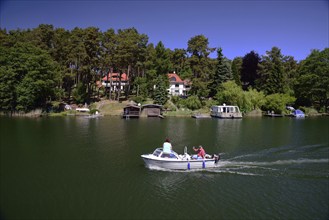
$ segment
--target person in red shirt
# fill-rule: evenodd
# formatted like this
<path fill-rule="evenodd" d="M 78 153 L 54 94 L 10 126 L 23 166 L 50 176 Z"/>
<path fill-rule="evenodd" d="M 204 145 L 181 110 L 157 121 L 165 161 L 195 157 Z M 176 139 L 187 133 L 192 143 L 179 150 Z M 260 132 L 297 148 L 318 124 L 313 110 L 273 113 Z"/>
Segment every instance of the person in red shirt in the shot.
<path fill-rule="evenodd" d="M 192 147 L 194 148 L 192 149 L 196 152 L 197 152 L 198 157 L 200 157 L 204 159 L 206 153 L 205 152 L 205 151 L 201 145 L 200 144 L 199 148 Z"/>

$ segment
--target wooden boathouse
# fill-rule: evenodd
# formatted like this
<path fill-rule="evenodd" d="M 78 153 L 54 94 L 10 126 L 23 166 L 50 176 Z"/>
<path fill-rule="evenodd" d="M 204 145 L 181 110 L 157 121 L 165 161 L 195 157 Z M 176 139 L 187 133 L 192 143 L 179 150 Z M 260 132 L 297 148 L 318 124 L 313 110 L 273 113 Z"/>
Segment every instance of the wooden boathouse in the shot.
<path fill-rule="evenodd" d="M 162 105 L 152 104 L 146 104 L 142 106 L 142 111 L 141 115 L 145 117 L 158 117 L 163 118 L 162 113 Z"/>
<path fill-rule="evenodd" d="M 123 113 L 122 117 L 125 118 L 139 118 L 141 113 L 141 107 L 137 105 L 127 105 L 125 108 L 124 106 Z"/>

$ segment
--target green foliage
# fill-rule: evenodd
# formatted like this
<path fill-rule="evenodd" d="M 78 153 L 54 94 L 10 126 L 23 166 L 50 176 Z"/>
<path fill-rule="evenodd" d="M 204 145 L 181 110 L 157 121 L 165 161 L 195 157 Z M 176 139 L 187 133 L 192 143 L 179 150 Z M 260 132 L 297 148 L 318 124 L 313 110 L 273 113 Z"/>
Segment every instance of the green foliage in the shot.
<path fill-rule="evenodd" d="M 145 97 L 144 98 L 148 97 L 149 91 L 151 87 L 152 89 L 152 87 L 148 82 L 146 78 L 138 77 L 137 77 L 134 82 L 134 86 L 136 90 L 136 95 L 141 97 Z"/>
<path fill-rule="evenodd" d="M 241 76 L 242 66 L 242 57 L 237 57 L 233 59 L 231 67 L 233 80 L 234 80 L 237 85 L 240 86 L 242 85 L 240 77 Z"/>
<path fill-rule="evenodd" d="M 269 111 L 273 111 L 276 113 L 280 114 L 284 111 L 287 104 L 292 103 L 295 101 L 295 98 L 287 94 L 284 94 L 277 93 L 273 94 L 266 96 L 266 100 L 265 105 L 263 108 L 263 110 Z"/>
<path fill-rule="evenodd" d="M 78 83 L 76 87 L 76 88 L 73 89 L 73 94 L 72 94 L 74 99 L 76 103 L 81 104 L 83 104 L 87 102 L 87 93 L 86 89 L 87 91 L 86 85 L 82 83 Z"/>
<path fill-rule="evenodd" d="M 199 97 L 207 97 L 209 93 L 208 84 L 208 82 L 204 80 L 197 78 L 193 78 L 192 82 L 192 86 L 190 92 L 191 95 L 197 95 Z"/>
<path fill-rule="evenodd" d="M 57 113 L 61 111 L 60 106 L 61 102 L 57 101 L 53 101 L 49 104 L 51 105 L 52 112 L 56 112 Z"/>
<path fill-rule="evenodd" d="M 171 96 L 171 100 L 175 105 L 178 104 L 181 99 L 179 96 Z"/>
<path fill-rule="evenodd" d="M 252 110 L 261 109 L 261 108 L 265 103 L 265 96 L 263 92 L 258 92 L 257 90 L 250 88 L 246 91 L 244 93 L 244 103 L 242 107 L 246 112 L 248 112 Z"/>
<path fill-rule="evenodd" d="M 97 86 L 101 80 L 111 69 L 115 72 L 126 73 L 129 79 L 129 86 L 125 86 L 125 99 L 131 95 L 136 95 L 136 100 L 143 100 L 147 98 L 155 98 L 157 103 L 164 103 L 167 99 L 168 80 L 166 74 L 170 71 L 175 71 L 184 79 L 190 79 L 192 83 L 189 95 L 198 96 L 204 106 L 211 102 L 201 98 L 216 98 L 217 103 L 238 104 L 243 111 L 249 111 L 266 105 L 264 94 L 282 93 L 297 97 L 296 106 L 314 107 L 318 110 L 326 111 L 329 103 L 328 99 L 329 93 L 329 48 L 322 51 L 315 50 L 304 60 L 298 63 L 290 56 L 283 56 L 279 48 L 274 47 L 260 58 L 258 54 L 252 51 L 244 56 L 235 58 L 232 62 L 224 58 L 220 47 L 217 51 L 217 59 L 212 59 L 208 57 L 216 48 L 209 48 L 209 41 L 203 34 L 192 37 L 189 41 L 186 49 L 176 49 L 172 51 L 164 46 L 161 41 L 155 47 L 152 43 L 148 43 L 148 35 L 140 34 L 135 28 L 121 29 L 117 31 L 110 29 L 104 32 L 95 27 L 79 28 L 67 30 L 46 24 L 41 24 L 36 28 L 29 30 L 0 30 L 0 111 L 11 111 L 22 110 L 27 111 L 38 108 L 45 108 L 50 101 L 63 101 L 70 102 L 73 98 L 78 103 L 84 103 L 96 98 L 106 95 L 104 89 Z M 176 100 L 172 101 L 178 106 L 186 106 L 185 100 Z M 122 95 L 122 91 L 117 91 L 117 97 Z M 231 83 L 226 80 L 234 80 L 235 84 Z M 157 76 L 164 76 L 161 80 Z M 158 88 L 154 91 L 154 84 Z"/>
<path fill-rule="evenodd" d="M 4 111 L 7 112 L 15 110 L 16 104 L 17 99 L 16 101 L 15 82 L 16 84 L 15 75 L 16 75 L 14 71 L 11 67 L 0 66 L 0 111 Z"/>
<path fill-rule="evenodd" d="M 259 56 L 256 52 L 252 51 L 250 53 L 246 54 L 243 58 L 242 63 L 241 76 L 241 80 L 243 87 L 244 90 L 248 90 L 247 89 L 250 85 L 253 89 L 255 87 L 256 81 L 259 77 L 257 70 L 258 70 L 258 65 L 260 61 L 260 57 Z"/>
<path fill-rule="evenodd" d="M 305 114 L 310 115 L 315 115 L 319 113 L 316 109 L 309 107 L 302 106 L 298 108 L 303 111 Z"/>
<path fill-rule="evenodd" d="M 127 29 L 119 29 L 117 34 L 115 38 L 115 48 L 113 56 L 113 61 L 115 65 L 114 65 L 119 72 L 126 72 L 128 76 L 129 83 L 132 84 L 136 76 L 137 71 L 132 71 L 133 68 L 138 68 L 144 62 L 146 54 L 146 48 L 148 40 L 148 36 L 144 34 L 139 34 L 135 28 L 129 28 Z M 127 86 L 125 92 L 126 96 L 129 95 L 131 87 Z M 121 88 L 119 88 L 118 93 L 118 99 L 121 92 Z"/>
<path fill-rule="evenodd" d="M 170 61 L 169 52 L 170 51 L 166 50 L 162 42 L 161 41 L 156 45 L 155 50 L 155 54 L 154 69 L 156 70 L 156 74 L 159 75 L 164 75 L 168 73 L 169 73 L 172 68 L 172 65 Z"/>
<path fill-rule="evenodd" d="M 4 50 L 8 54 L 4 54 L 0 61 L 1 68 L 0 71 L 0 77 L 3 87 L 0 91 L 0 98 L 3 103 L 3 107 L 1 104 L 1 109 L 5 111 L 13 110 L 28 111 L 37 108 L 46 108 L 47 101 L 55 98 L 56 83 L 59 77 L 56 71 L 57 65 L 46 52 L 30 44 L 24 43 L 17 43 L 15 46 Z"/>
<path fill-rule="evenodd" d="M 155 83 L 156 87 L 154 90 L 153 99 L 154 99 L 154 103 L 157 104 L 164 105 L 168 100 L 169 99 L 168 94 L 167 87 L 168 89 L 167 83 L 168 85 L 168 80 L 167 76 L 158 76 Z"/>
<path fill-rule="evenodd" d="M 214 51 L 214 48 L 209 48 L 208 44 L 209 46 L 208 38 L 207 38 L 203 35 L 198 35 L 193 37 L 188 41 L 188 45 L 187 52 L 188 52 L 193 55 L 191 56 L 202 57 L 209 57 L 207 56 L 211 53 L 210 52 Z"/>
<path fill-rule="evenodd" d="M 319 110 L 323 107 L 326 109 L 329 104 L 329 48 L 327 48 L 322 51 L 314 50 L 312 52 L 305 60 L 301 62 L 298 72 L 300 76 L 297 79 L 295 87 L 295 92 L 297 99 L 297 105 L 313 106 Z"/>
<path fill-rule="evenodd" d="M 199 96 L 195 96 L 196 95 L 192 96 L 189 96 L 185 101 L 184 99 L 184 104 L 188 109 L 193 110 L 200 109 L 202 106 L 202 104 L 199 98 L 197 97 Z"/>
<path fill-rule="evenodd" d="M 217 92 L 218 88 L 219 85 L 227 81 L 232 79 L 232 73 L 230 68 L 230 64 L 224 59 L 221 48 L 220 47 L 217 51 L 217 61 L 215 69 L 214 74 L 211 75 L 211 77 L 209 85 L 210 93 L 209 91 L 209 96 L 213 97 Z"/>
<path fill-rule="evenodd" d="M 141 96 L 135 96 L 131 98 L 131 100 L 137 103 L 142 103 L 147 99 L 145 97 Z"/>
<path fill-rule="evenodd" d="M 211 63 L 208 57 L 210 53 L 214 51 L 215 48 L 210 48 L 208 45 L 209 43 L 207 38 L 203 35 L 198 35 L 188 40 L 188 46 L 187 50 L 191 55 L 189 61 L 190 65 L 193 75 L 191 93 L 192 95 L 196 95 L 200 97 L 207 97 L 209 93 L 208 84 L 209 77 L 211 74 Z"/>
<path fill-rule="evenodd" d="M 232 81 L 228 81 L 226 82 L 221 84 L 220 88 L 216 95 L 216 99 L 219 105 L 224 103 L 228 105 L 235 105 L 242 106 L 243 102 L 243 92 L 242 88 L 237 85 L 236 84 L 236 83 Z"/>
<path fill-rule="evenodd" d="M 284 58 L 280 49 L 276 47 L 272 47 L 271 51 L 266 51 L 266 56 L 263 56 L 263 58 L 261 62 L 258 67 L 259 67 L 258 70 L 259 78 L 256 83 L 258 89 L 264 91 L 265 94 L 284 93 L 285 91 L 285 79 L 287 78 L 284 71 L 284 62 L 283 64 Z"/>
<path fill-rule="evenodd" d="M 217 100 L 217 104 L 221 104 L 220 105 L 224 103 L 230 105 L 236 105 L 240 107 L 241 111 L 246 112 L 247 112 L 251 111 L 255 109 L 259 109 L 264 105 L 265 101 L 265 96 L 262 92 L 258 92 L 257 90 L 249 88 L 249 90 L 247 91 L 243 91 L 241 87 L 240 87 L 233 81 L 229 81 L 222 84 L 221 83 L 221 88 L 216 95 Z"/>
<path fill-rule="evenodd" d="M 179 74 L 184 78 L 190 77 L 186 74 L 187 71 L 188 66 L 187 59 L 188 61 L 187 55 L 187 51 L 184 49 L 178 49 L 176 48 L 171 54 L 171 62 L 173 66 L 173 70 L 178 73 L 181 73 Z M 187 75 L 185 76 L 187 77 L 183 77 L 185 74 Z"/>
<path fill-rule="evenodd" d="M 216 100 L 212 99 L 205 99 L 207 100 L 202 100 L 202 103 L 203 107 L 201 108 L 205 109 L 209 109 L 212 107 L 210 106 L 216 105 L 218 104 Z"/>
<path fill-rule="evenodd" d="M 298 65 L 296 60 L 291 56 L 286 56 L 283 58 L 284 72 L 284 83 L 285 81 L 284 88 L 284 92 L 293 96 L 294 94 L 294 85 L 296 84 L 298 73 L 297 74 Z"/>
<path fill-rule="evenodd" d="M 99 110 L 95 108 L 92 108 L 89 113 L 89 114 L 93 115 L 91 114 L 97 114 L 95 113 L 100 111 Z"/>

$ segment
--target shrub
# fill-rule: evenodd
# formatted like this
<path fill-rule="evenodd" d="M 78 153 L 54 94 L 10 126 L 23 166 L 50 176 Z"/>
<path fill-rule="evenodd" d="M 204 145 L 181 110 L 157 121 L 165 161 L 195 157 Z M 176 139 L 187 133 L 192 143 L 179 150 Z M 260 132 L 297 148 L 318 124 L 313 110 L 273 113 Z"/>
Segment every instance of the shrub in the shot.
<path fill-rule="evenodd" d="M 184 99 L 185 106 L 189 109 L 193 110 L 200 109 L 202 107 L 202 103 L 201 102 L 197 96 L 192 96 L 188 97 L 185 101 Z"/>
<path fill-rule="evenodd" d="M 287 94 L 286 94 L 277 93 L 273 94 L 266 96 L 266 99 L 265 106 L 263 106 L 263 110 L 268 111 L 273 111 L 276 113 L 280 114 L 285 111 L 285 108 L 288 103 L 293 103 L 295 100 L 295 98 Z"/>
<path fill-rule="evenodd" d="M 91 109 L 89 113 L 91 114 L 95 114 L 97 110 L 99 113 L 99 110 L 94 108 L 95 109 Z"/>
<path fill-rule="evenodd" d="M 142 103 L 146 100 L 145 97 L 141 96 L 134 96 L 136 97 L 132 97 L 131 100 L 137 103 Z"/>

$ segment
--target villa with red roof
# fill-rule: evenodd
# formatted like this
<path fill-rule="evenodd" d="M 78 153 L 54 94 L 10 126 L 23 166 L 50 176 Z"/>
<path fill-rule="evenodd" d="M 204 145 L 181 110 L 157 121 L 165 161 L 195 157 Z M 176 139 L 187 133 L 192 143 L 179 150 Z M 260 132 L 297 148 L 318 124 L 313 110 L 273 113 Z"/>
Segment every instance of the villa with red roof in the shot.
<path fill-rule="evenodd" d="M 167 90 L 170 95 L 179 96 L 186 96 L 190 88 L 190 81 L 186 80 L 183 81 L 175 72 L 173 73 L 169 73 L 168 76 L 169 81 L 170 85 L 168 89 Z M 110 71 L 107 75 L 102 78 L 102 80 L 101 85 L 108 89 L 111 87 L 111 91 L 118 91 L 120 82 L 119 77 L 120 77 L 119 73 L 110 73 Z M 125 86 L 129 85 L 129 80 L 126 73 L 122 73 L 121 76 L 121 90 L 125 90 L 124 89 Z"/>
<path fill-rule="evenodd" d="M 102 86 L 106 87 L 104 88 L 110 88 L 111 86 L 111 91 L 116 91 L 119 89 L 120 79 L 120 74 L 118 73 L 110 73 L 109 71 L 108 75 L 103 77 L 102 80 Z M 121 76 L 121 90 L 123 90 L 125 86 L 127 86 L 129 83 L 128 78 L 126 73 L 122 73 Z"/>
<path fill-rule="evenodd" d="M 175 72 L 173 73 L 169 73 L 168 76 L 170 84 L 170 86 L 168 90 L 169 94 L 173 95 L 174 96 L 186 96 L 189 89 L 190 89 L 190 85 L 189 81 L 185 80 L 183 81 Z"/>

